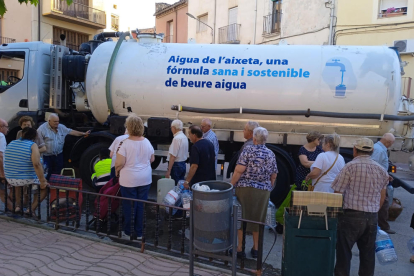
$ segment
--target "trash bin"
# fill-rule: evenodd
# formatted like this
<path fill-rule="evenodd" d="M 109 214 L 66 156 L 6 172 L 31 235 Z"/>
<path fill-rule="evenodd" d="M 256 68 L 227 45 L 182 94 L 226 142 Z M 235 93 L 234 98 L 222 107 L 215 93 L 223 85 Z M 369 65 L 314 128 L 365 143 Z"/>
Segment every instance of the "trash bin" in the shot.
<path fill-rule="evenodd" d="M 232 231 L 233 225 L 232 217 L 233 199 L 233 187 L 230 183 L 221 181 L 204 181 L 197 184 L 209 186 L 211 190 L 219 190 L 217 191 L 201 191 L 193 190 L 193 218 L 194 240 L 194 246 L 199 250 L 207 252 L 222 252 L 232 247 Z"/>

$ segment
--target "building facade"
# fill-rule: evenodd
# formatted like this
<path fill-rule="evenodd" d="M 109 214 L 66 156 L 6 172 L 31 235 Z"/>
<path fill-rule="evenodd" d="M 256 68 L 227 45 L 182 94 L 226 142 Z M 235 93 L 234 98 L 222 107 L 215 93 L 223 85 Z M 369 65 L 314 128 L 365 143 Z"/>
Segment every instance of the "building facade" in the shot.
<path fill-rule="evenodd" d="M 337 23 L 334 38 L 334 44 L 339 45 L 385 45 L 389 47 L 397 46 L 402 60 L 406 65 L 404 68 L 405 73 L 402 79 L 402 85 L 403 95 L 414 97 L 414 92 L 412 88 L 411 81 L 414 76 L 414 12 L 414 0 L 368 0 L 364 1 L 354 0 L 349 0 L 345 1 L 337 1 Z"/>
<path fill-rule="evenodd" d="M 306 1 L 288 0 L 190 0 L 188 6 L 188 13 L 194 16 L 197 20 L 189 18 L 188 31 L 188 37 L 195 39 L 197 43 L 236 44 L 278 44 L 283 39 L 289 44 L 310 44 L 319 45 L 328 44 L 331 19 L 331 9 L 329 3 L 324 0 L 310 0 Z M 200 23 L 200 21 L 210 26 Z"/>
<path fill-rule="evenodd" d="M 49 1 L 40 1 L 39 6 L 20 4 L 16 1 L 7 1 L 7 8 L 8 10 L 1 20 L 1 35 L 4 39 L 9 38 L 15 40 L 12 42 L 20 42 L 41 41 L 53 44 L 60 44 L 60 34 L 66 35 L 66 42 L 68 47 L 77 50 L 80 44 L 89 40 L 96 34 L 103 31 L 107 25 L 107 15 L 103 8 L 104 0 L 80 0 L 74 1 L 71 5 L 67 5 L 66 1 L 55 0 Z"/>
<path fill-rule="evenodd" d="M 156 17 L 155 22 L 156 33 L 164 33 L 164 37 L 163 42 L 168 43 L 187 43 L 188 35 L 188 17 L 186 13 L 188 12 L 188 0 L 182 0 L 172 4 L 160 3 L 156 3 L 156 11 L 154 15 Z"/>

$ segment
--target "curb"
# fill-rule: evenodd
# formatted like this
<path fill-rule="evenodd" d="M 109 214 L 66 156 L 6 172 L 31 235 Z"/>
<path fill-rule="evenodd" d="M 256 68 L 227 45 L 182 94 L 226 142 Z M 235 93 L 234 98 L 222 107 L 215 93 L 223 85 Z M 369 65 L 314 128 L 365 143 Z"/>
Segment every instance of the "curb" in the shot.
<path fill-rule="evenodd" d="M 127 245 L 121 244 L 111 241 L 109 241 L 95 237 L 92 237 L 73 232 L 71 232 L 59 229 L 60 230 L 55 230 L 43 224 L 35 224 L 31 222 L 9 217 L 2 212 L 0 215 L 0 219 L 13 222 L 22 224 L 38 228 L 49 231 L 54 231 L 62 234 L 69 235 L 75 237 L 105 244 L 125 249 L 143 254 L 152 255 L 152 256 L 161 258 L 189 265 L 189 260 L 184 259 L 160 253 L 147 250 L 143 253 L 141 251 L 139 248 L 133 247 Z M 201 263 L 194 262 L 194 266 L 201 268 L 219 272 L 227 275 L 231 275 L 231 270 L 228 270 L 216 267 Z M 249 276 L 248 274 L 244 274 L 237 272 L 237 275 L 244 276 Z"/>

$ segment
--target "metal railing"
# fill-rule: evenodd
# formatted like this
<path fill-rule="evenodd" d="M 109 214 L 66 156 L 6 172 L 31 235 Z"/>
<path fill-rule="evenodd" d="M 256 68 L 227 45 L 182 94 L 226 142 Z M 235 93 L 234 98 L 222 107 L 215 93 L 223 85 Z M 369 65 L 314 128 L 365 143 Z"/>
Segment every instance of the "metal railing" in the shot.
<path fill-rule="evenodd" d="M 174 43 L 174 36 L 172 35 L 167 35 L 169 36 L 165 36 L 163 40 L 164 43 Z"/>
<path fill-rule="evenodd" d="M 9 195 L 7 187 L 5 191 L 5 197 L 1 199 L 4 203 L 4 213 L 15 217 L 25 217 L 35 220 L 39 223 L 51 224 L 55 230 L 65 228 L 74 231 L 94 232 L 97 236 L 126 240 L 122 237 L 123 221 L 123 201 L 129 201 L 131 205 L 131 228 L 128 240 L 139 245 L 143 254 L 147 246 L 157 249 L 161 249 L 184 256 L 189 256 L 189 243 L 186 236 L 188 210 L 180 207 L 161 204 L 155 202 L 102 194 L 58 186 L 49 186 L 44 189 L 48 192 L 44 196 L 43 203 L 39 190 L 32 194 L 33 187 L 39 185 L 27 185 L 27 196 L 21 191 L 19 200 L 21 206 L 20 211 L 16 212 L 16 187 L 12 186 Z M 265 223 L 239 219 L 243 233 L 242 250 L 246 249 L 246 229 L 247 223 L 259 224 L 259 245 L 256 266 L 246 267 L 246 257 L 242 257 L 238 268 L 262 276 L 264 264 L 275 244 L 277 236 L 275 230 L 271 228 L 275 235 L 273 246 L 269 251 L 265 260 L 263 262 L 263 248 Z M 134 203 L 143 203 L 142 241 L 136 240 L 133 218 L 135 217 L 134 210 Z M 106 219 L 100 219 L 95 216 L 101 211 L 100 197 L 107 197 L 108 203 Z M 200 260 L 209 261 L 219 265 L 223 265 L 228 268 L 228 261 L 220 260 L 198 256 Z M 173 209 L 181 210 L 182 214 L 178 219 L 173 217 Z M 32 199 L 36 198 L 38 204 L 36 209 L 32 211 Z M 120 202 L 118 210 L 112 208 L 116 199 Z M 76 193 L 75 199 L 69 200 L 69 193 Z M 55 205 L 52 209 L 50 199 L 54 196 Z M 167 240 L 162 236 L 165 231 L 168 235 Z M 165 206 L 169 208 L 168 215 L 165 211 Z M 24 204 L 28 206 L 27 211 L 23 209 Z M 80 204 L 80 196 L 82 196 L 82 201 Z M 229 255 L 226 251 L 225 257 Z M 160 245 L 163 241 L 165 245 Z M 63 200 L 63 204 L 59 203 Z"/>
<path fill-rule="evenodd" d="M 8 43 L 15 43 L 16 41 L 16 39 L 8 38 L 9 37 L 4 37 L 0 36 L 1 40 L 2 45 L 3 44 Z"/>
<path fill-rule="evenodd" d="M 277 11 L 273 12 L 275 13 L 265 16 L 264 15 L 263 22 L 263 35 L 268 35 L 281 32 L 280 31 L 280 21 L 281 23 L 280 13 Z"/>
<path fill-rule="evenodd" d="M 57 0 L 53 0 L 53 5 L 52 10 L 62 12 L 63 15 L 69 16 L 74 18 L 87 20 L 91 22 L 103 25 L 106 25 L 106 16 L 105 11 L 99 10 L 73 1 L 72 5 L 68 5 L 66 1 Z"/>
<path fill-rule="evenodd" d="M 218 29 L 219 33 L 219 43 L 222 44 L 239 44 L 240 42 L 240 28 L 241 24 L 233 24 L 226 26 Z"/>

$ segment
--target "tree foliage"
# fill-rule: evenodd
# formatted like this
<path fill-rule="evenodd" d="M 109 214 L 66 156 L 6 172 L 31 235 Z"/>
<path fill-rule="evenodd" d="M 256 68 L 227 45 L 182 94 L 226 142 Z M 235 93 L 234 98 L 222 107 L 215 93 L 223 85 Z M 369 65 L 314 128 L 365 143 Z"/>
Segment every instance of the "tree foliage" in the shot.
<path fill-rule="evenodd" d="M 21 4 L 25 3 L 26 5 L 29 4 L 37 6 L 39 4 L 39 0 L 17 0 L 17 1 Z M 5 4 L 5 0 L 0 0 L 0 16 L 4 16 L 5 12 L 6 14 L 7 9 Z M 73 0 L 66 0 L 66 1 L 68 5 L 72 4 Z M 60 1 L 65 1 L 63 0 L 62 0 Z"/>

